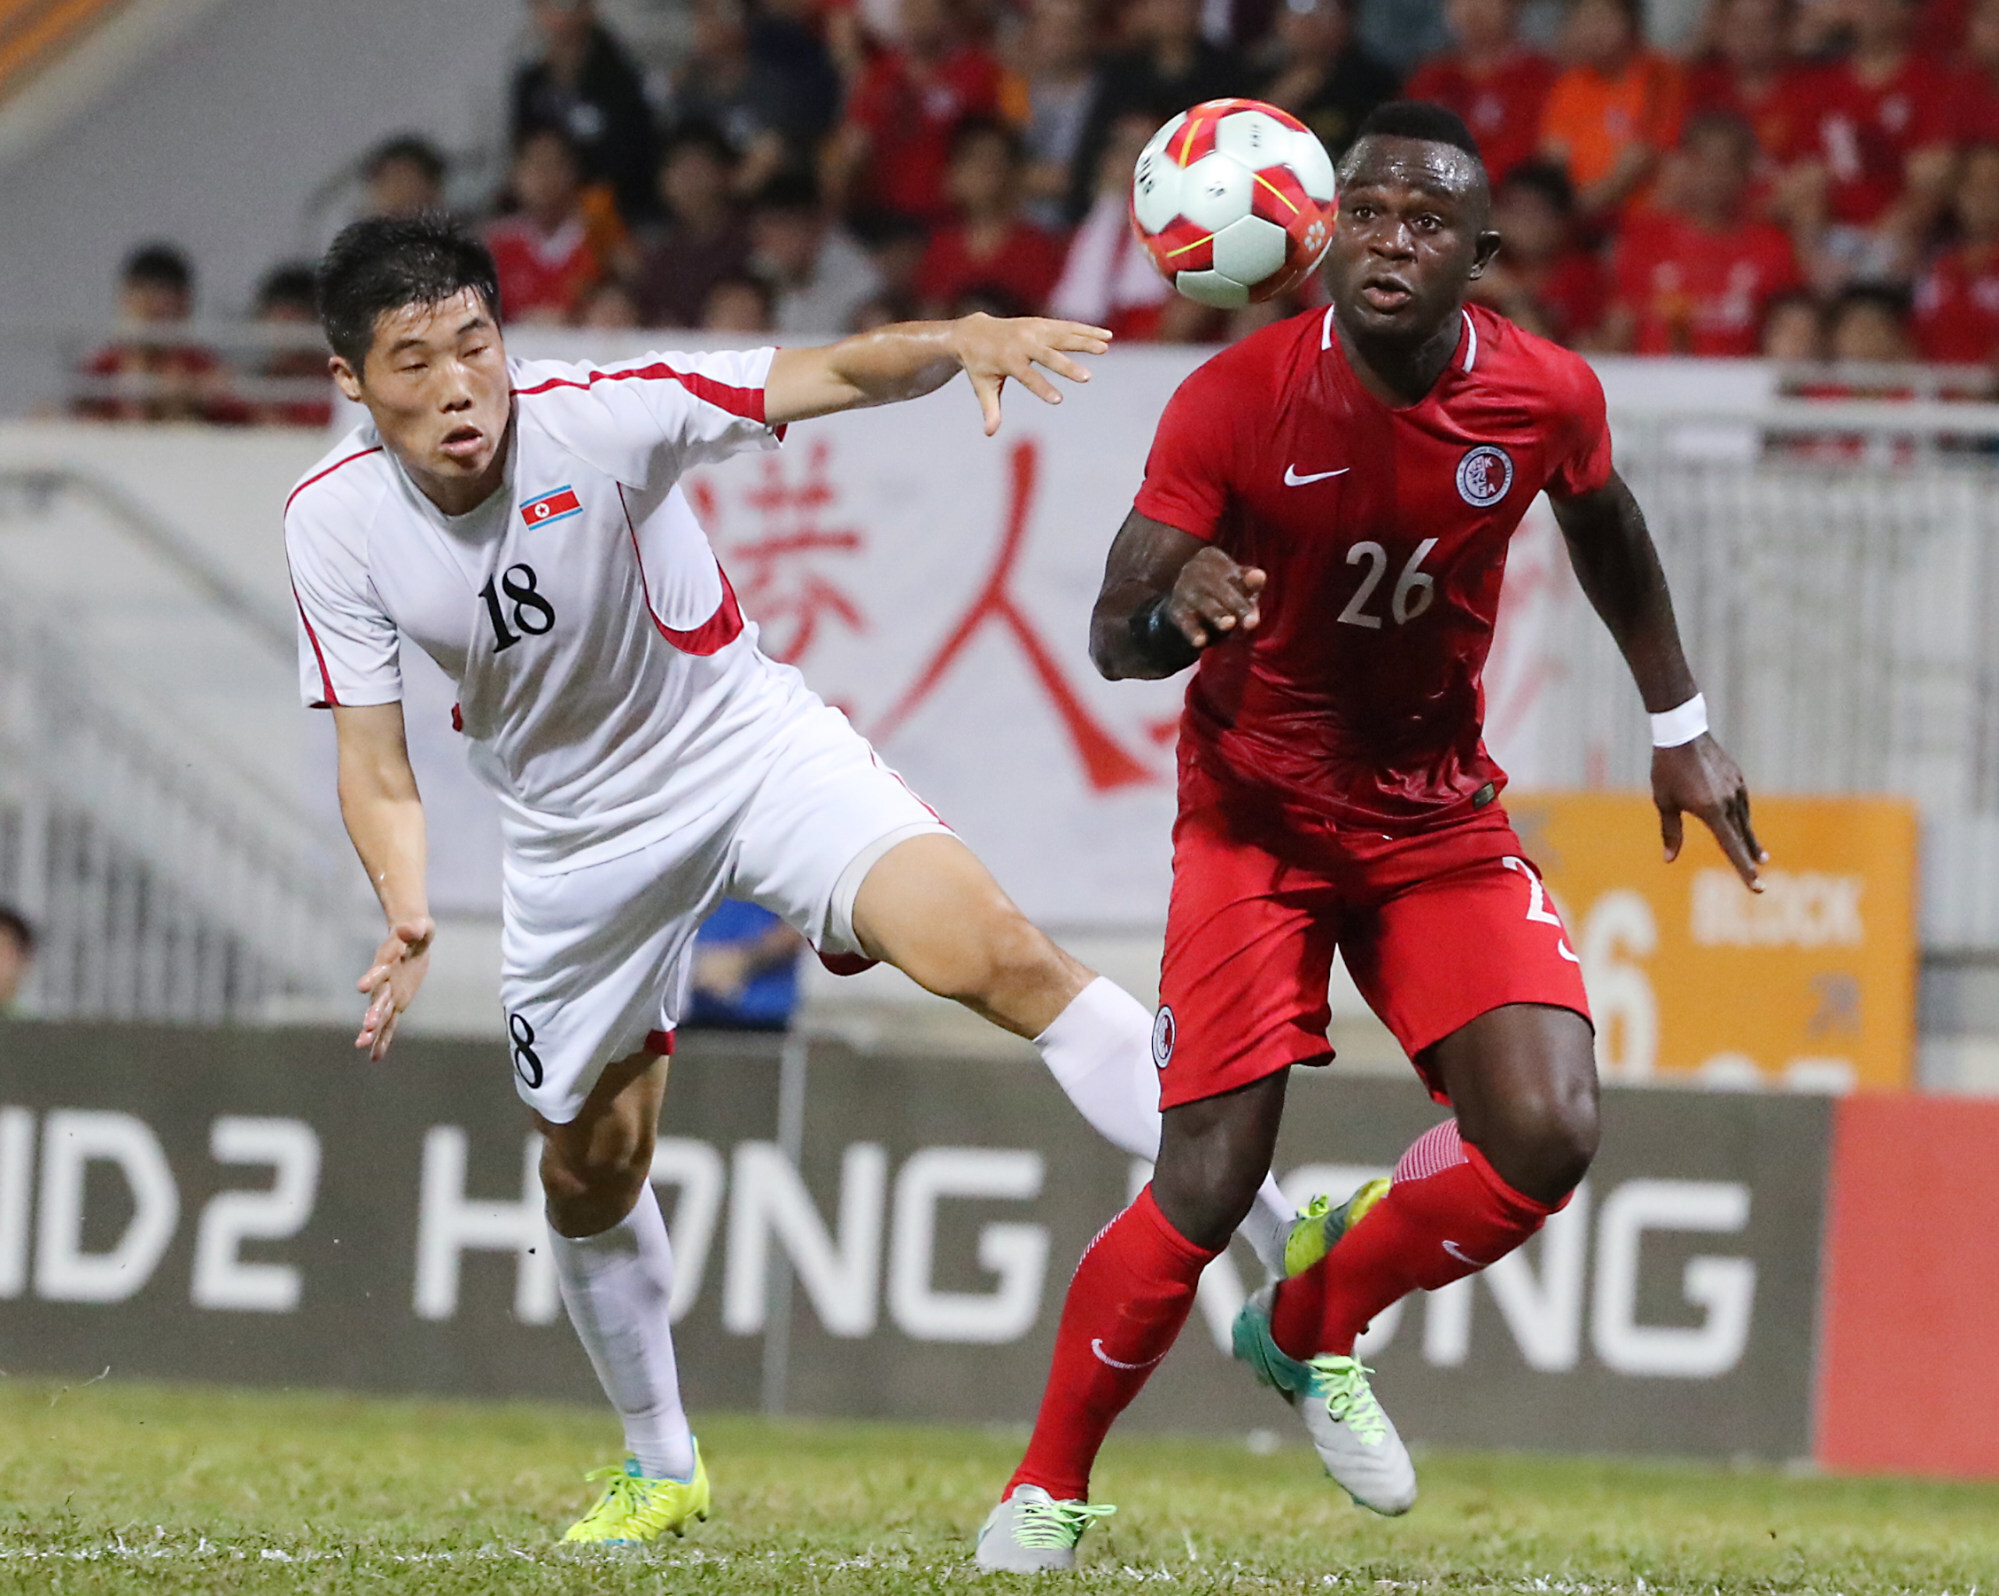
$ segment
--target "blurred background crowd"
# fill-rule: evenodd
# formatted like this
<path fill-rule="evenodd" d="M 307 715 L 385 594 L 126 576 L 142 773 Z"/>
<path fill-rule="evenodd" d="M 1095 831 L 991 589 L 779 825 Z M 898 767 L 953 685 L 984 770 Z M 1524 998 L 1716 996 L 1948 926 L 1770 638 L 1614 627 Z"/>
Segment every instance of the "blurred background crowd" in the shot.
<path fill-rule="evenodd" d="M 1999 357 L 1999 0 L 1706 0 L 1531 0 L 692 0 L 672 58 L 632 50 L 589 0 L 531 0 L 530 51 L 506 86 L 507 159 L 464 163 L 415 130 L 358 155 L 362 211 L 453 210 L 483 228 L 497 259 L 510 323 L 697 329 L 724 335 L 836 334 L 911 316 L 1045 311 L 1109 325 L 1125 340 L 1222 341 L 1300 307 L 1293 300 L 1219 314 L 1171 295 L 1128 232 L 1125 197 L 1136 152 L 1162 121 L 1203 98 L 1254 95 L 1296 113 L 1338 156 L 1369 109 L 1398 94 L 1442 101 L 1466 117 L 1490 165 L 1505 250 L 1478 294 L 1529 328 L 1586 351 L 1992 366 Z M 197 264 L 182 243 L 155 240 L 132 250 L 118 280 L 121 337 L 87 356 L 74 408 L 100 417 L 310 425 L 326 420 L 319 352 L 298 343 L 312 321 L 310 264 L 275 264 L 249 307 L 271 346 L 228 357 L 170 331 L 197 312 Z"/>

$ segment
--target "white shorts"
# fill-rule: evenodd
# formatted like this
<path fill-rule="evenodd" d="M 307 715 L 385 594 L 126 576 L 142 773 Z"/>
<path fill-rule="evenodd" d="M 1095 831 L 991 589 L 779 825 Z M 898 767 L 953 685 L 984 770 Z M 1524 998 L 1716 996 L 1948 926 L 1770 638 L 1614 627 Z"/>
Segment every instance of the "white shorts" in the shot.
<path fill-rule="evenodd" d="M 504 872 L 503 1000 L 517 1090 L 527 1104 L 551 1123 L 572 1121 L 607 1064 L 643 1050 L 666 1053 L 688 1001 L 691 947 L 697 928 L 724 896 L 752 901 L 781 916 L 825 955 L 858 954 L 851 914 L 861 882 L 878 858 L 909 836 L 950 831 L 836 710 L 817 702 L 760 727 L 753 770 L 737 794 L 686 827 L 628 855 L 560 874 L 530 874 L 509 864 Z"/>

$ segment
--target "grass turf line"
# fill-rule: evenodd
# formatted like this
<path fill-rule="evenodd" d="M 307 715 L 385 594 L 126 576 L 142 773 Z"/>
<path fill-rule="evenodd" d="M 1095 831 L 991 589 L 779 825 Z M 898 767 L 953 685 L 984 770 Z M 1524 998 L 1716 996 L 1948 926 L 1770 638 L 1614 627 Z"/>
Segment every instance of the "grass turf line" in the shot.
<path fill-rule="evenodd" d="M 1387 1522 L 1357 1510 L 1324 1481 L 1302 1444 L 1263 1457 L 1218 1440 L 1114 1439 L 1099 1465 L 1096 1493 L 1122 1511 L 1086 1539 L 1079 1575 L 1037 1587 L 975 1575 L 968 1562 L 971 1538 L 1019 1453 L 1020 1438 L 973 1430 L 709 1417 L 701 1429 L 716 1488 L 716 1519 L 651 1554 L 558 1554 L 553 1539 L 587 1502 L 580 1475 L 617 1454 L 614 1425 L 589 1410 L 127 1384 L 0 1379 L 0 1589 L 54 1593 L 295 1591 L 498 1592 L 914 1592 L 985 1589 L 1388 1592 L 1495 1591 L 1585 1596 L 1674 1596 L 1681 1592 L 1989 1593 L 1999 1572 L 1999 1487 L 1807 1478 L 1681 1465 L 1446 1453 L 1421 1459 L 1424 1498 L 1410 1518 Z"/>

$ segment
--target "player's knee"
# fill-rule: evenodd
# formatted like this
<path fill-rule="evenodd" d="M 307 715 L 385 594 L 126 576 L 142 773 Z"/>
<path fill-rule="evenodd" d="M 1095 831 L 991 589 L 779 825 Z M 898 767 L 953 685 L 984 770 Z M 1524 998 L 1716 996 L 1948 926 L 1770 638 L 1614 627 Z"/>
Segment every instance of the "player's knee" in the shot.
<path fill-rule="evenodd" d="M 620 1221 L 633 1207 L 650 1174 L 651 1154 L 650 1138 L 624 1132 L 624 1127 L 599 1127 L 600 1133 L 572 1138 L 550 1137 L 545 1141 L 540 1172 L 552 1222 L 563 1234 L 594 1234 Z"/>
<path fill-rule="evenodd" d="M 1559 1202 L 1580 1184 L 1594 1159 L 1600 1140 L 1600 1119 L 1593 1075 L 1587 1083 L 1557 1083 L 1549 1090 L 1515 1107 L 1492 1146 L 1481 1149 L 1501 1177 L 1520 1191 L 1542 1202 Z"/>

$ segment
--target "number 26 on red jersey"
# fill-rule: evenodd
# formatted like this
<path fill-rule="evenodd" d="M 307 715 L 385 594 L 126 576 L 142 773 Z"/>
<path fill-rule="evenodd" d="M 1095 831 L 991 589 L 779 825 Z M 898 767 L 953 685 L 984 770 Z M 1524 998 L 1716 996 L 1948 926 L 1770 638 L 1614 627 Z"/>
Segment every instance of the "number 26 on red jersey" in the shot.
<path fill-rule="evenodd" d="M 1337 618 L 1338 622 L 1378 631 L 1383 625 L 1383 615 L 1368 610 L 1389 566 L 1389 553 L 1380 543 L 1369 540 L 1357 542 L 1348 550 L 1346 562 L 1349 566 L 1366 566 L 1356 590 Z M 1388 603 L 1388 612 L 1397 626 L 1408 624 L 1429 610 L 1435 596 L 1435 578 L 1420 569 L 1423 561 L 1436 545 L 1437 538 L 1427 538 L 1416 548 L 1398 577 Z"/>

